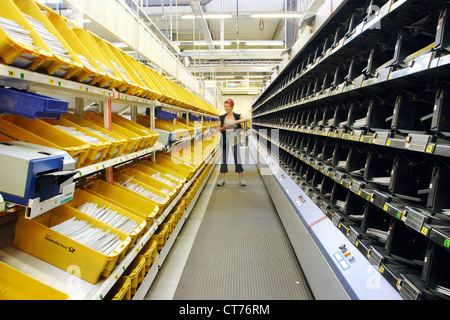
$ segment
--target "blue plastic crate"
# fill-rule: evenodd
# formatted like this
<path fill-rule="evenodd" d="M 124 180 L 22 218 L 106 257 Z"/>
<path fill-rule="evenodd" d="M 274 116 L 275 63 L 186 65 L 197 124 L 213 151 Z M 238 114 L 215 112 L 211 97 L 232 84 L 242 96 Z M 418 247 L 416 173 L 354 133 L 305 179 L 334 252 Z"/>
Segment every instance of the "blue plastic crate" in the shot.
<path fill-rule="evenodd" d="M 69 104 L 69 102 L 64 101 L 54 98 L 12 88 L 9 89 L 0 87 L 0 111 L 5 113 L 12 114 L 29 118 L 34 119 L 40 118 L 55 119 L 59 120 L 62 113 L 67 113 Z"/>
<path fill-rule="evenodd" d="M 175 119 L 177 116 L 177 114 L 161 110 L 161 107 L 159 107 L 155 109 L 155 117 L 160 119 L 171 120 Z"/>
<path fill-rule="evenodd" d="M 200 121 L 201 119 L 201 117 L 199 116 L 195 116 L 190 114 L 189 117 L 190 120 L 195 121 Z"/>
<path fill-rule="evenodd" d="M 201 117 L 199 116 L 197 116 L 190 114 L 189 117 L 190 120 L 195 121 L 200 121 L 201 119 Z M 185 118 L 186 118 L 186 114 L 183 114 L 182 117 Z"/>

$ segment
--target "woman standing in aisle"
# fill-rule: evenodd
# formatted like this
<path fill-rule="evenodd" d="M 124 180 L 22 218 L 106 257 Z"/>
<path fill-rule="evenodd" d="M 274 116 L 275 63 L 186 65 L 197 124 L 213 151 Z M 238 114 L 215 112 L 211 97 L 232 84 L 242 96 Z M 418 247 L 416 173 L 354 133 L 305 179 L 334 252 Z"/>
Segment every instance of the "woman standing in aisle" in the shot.
<path fill-rule="evenodd" d="M 222 150 L 222 162 L 220 171 L 221 173 L 221 177 L 216 185 L 223 186 L 225 183 L 225 175 L 228 171 L 227 161 L 230 147 L 232 148 L 235 162 L 235 170 L 239 175 L 240 180 L 239 182 L 242 187 L 246 185 L 243 174 L 244 170 L 243 168 L 239 150 L 240 140 L 240 136 L 242 129 L 240 124 L 248 122 L 249 119 L 239 114 L 233 112 L 234 102 L 231 98 L 224 102 L 224 108 L 227 114 L 220 116 L 220 122 L 218 130 L 222 132 L 221 142 Z"/>

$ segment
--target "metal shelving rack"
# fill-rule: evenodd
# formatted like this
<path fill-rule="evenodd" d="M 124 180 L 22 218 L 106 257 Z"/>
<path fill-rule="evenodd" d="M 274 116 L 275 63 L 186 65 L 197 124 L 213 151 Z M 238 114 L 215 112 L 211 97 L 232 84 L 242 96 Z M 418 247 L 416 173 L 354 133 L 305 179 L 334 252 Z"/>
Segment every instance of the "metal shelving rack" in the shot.
<path fill-rule="evenodd" d="M 363 2 L 346 0 L 339 11 L 333 13 L 328 22 L 255 101 L 253 107 L 253 137 L 282 169 L 296 183 L 298 188 L 324 213 L 352 244 L 352 249 L 359 251 L 400 294 L 405 299 L 449 299 L 436 287 L 450 285 L 447 278 L 439 274 L 438 265 L 448 265 L 450 254 L 450 220 L 436 208 L 446 206 L 436 200 L 445 191 L 442 186 L 450 149 L 450 143 L 444 131 L 447 83 L 450 57 L 447 50 L 449 36 L 447 18 L 449 13 L 447 1 L 384 0 Z M 383 241 L 368 235 L 367 230 L 371 227 L 386 232 L 387 238 Z M 388 184 L 373 183 L 372 176 L 378 177 L 383 168 Z M 419 170 L 423 172 L 409 172 L 417 180 L 407 182 L 407 170 Z M 406 185 L 416 187 L 406 195 Z M 361 118 L 363 124 L 352 125 Z M 359 166 L 356 171 L 348 163 Z M 416 119 L 414 124 L 405 119 Z"/>
<path fill-rule="evenodd" d="M 33 277 L 68 294 L 71 299 L 79 300 L 92 299 L 96 300 L 103 299 L 116 282 L 147 242 L 189 187 L 208 163 L 216 161 L 219 151 L 218 146 L 205 161 L 203 165 L 192 178 L 183 187 L 179 193 L 160 216 L 134 246 L 125 258 L 114 269 L 109 277 L 100 279 L 98 283 L 93 285 L 68 272 L 77 272 L 75 267 L 67 272 L 55 267 L 12 246 L 15 223 L 17 215 L 12 213 L 0 218 L 0 232 L 2 236 L 0 243 L 0 260 Z M 132 119 L 133 114 L 137 114 L 137 108 L 150 108 L 150 128 L 154 130 L 155 112 L 155 107 L 163 106 L 170 109 L 174 112 L 198 115 L 202 117 L 206 116 L 215 118 L 211 115 L 125 94 L 47 75 L 0 64 L 0 85 L 33 91 L 44 94 L 54 94 L 65 97 L 75 98 L 75 113 L 82 116 L 84 109 L 84 99 L 99 101 L 105 115 L 105 128 L 110 128 L 108 121 L 112 103 L 123 104 L 131 107 Z M 94 176 L 100 176 L 109 181 L 113 174 L 114 167 L 126 165 L 134 162 L 141 158 L 155 157 L 157 152 L 170 152 L 174 146 L 166 146 L 157 142 L 154 147 L 118 157 L 78 169 L 79 173 L 74 178 L 74 183 L 70 194 L 73 195 L 73 190 L 78 182 Z M 156 275 L 176 236 L 182 226 L 181 222 L 171 238 L 171 244 L 164 247 L 164 252 L 159 253 L 156 262 L 151 271 L 147 276 L 145 284 L 141 285 L 139 297 L 135 295 L 134 299 L 143 298 Z M 30 219 L 72 199 L 60 196 L 41 203 L 38 199 L 30 202 L 28 210 Z M 214 134 L 216 130 L 210 130 L 192 138 L 196 140 Z M 189 211 L 183 215 L 183 222 L 188 216 L 202 188 L 198 189 L 197 195 L 192 202 Z M 191 138 L 184 141 L 178 141 L 180 147 L 184 143 L 191 143 Z M 2 208 L 6 209 L 8 204 L 1 199 Z"/>

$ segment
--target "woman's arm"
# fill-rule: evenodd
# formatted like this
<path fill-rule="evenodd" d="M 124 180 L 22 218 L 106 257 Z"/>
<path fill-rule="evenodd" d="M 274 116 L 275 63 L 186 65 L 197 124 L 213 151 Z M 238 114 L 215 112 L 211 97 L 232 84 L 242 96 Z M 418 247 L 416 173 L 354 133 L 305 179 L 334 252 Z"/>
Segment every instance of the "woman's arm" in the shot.
<path fill-rule="evenodd" d="M 217 127 L 217 131 L 218 130 L 222 132 L 228 130 L 226 129 L 230 129 L 228 128 L 230 127 L 223 125 L 222 121 L 219 120 L 220 125 Z"/>
<path fill-rule="evenodd" d="M 235 122 L 238 124 L 248 122 L 250 121 L 250 118 L 246 117 L 245 118 L 242 114 L 240 118 L 240 119 Z"/>

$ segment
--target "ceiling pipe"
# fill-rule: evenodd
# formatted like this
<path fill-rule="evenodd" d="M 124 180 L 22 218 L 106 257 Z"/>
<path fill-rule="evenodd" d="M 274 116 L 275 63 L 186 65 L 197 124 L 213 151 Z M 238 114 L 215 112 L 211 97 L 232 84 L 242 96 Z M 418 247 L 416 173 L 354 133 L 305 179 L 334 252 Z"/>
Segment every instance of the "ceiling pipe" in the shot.
<path fill-rule="evenodd" d="M 212 37 L 209 28 L 203 15 L 203 12 L 199 2 L 198 1 L 195 1 L 191 2 L 191 8 L 193 13 L 196 17 L 196 19 L 203 37 L 207 44 L 209 50 L 215 50 L 215 46 L 214 46 Z"/>

